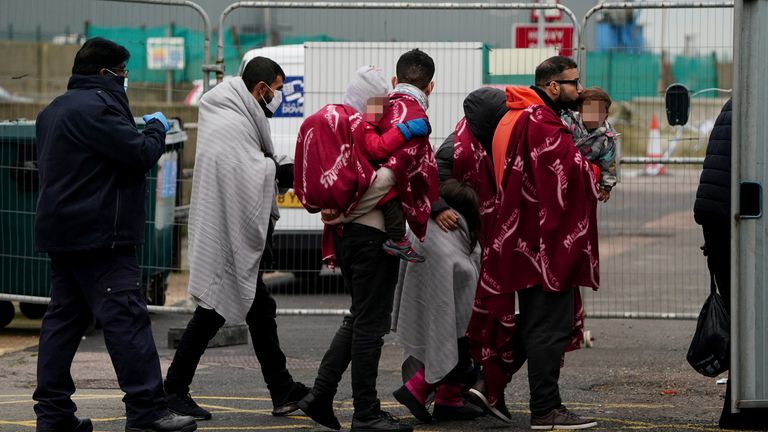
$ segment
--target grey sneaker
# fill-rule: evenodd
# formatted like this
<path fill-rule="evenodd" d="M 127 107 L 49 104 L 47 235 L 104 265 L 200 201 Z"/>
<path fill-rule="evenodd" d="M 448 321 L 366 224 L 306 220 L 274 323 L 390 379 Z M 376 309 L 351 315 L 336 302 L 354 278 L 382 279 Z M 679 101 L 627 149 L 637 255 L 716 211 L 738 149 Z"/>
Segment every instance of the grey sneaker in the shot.
<path fill-rule="evenodd" d="M 565 406 L 562 405 L 554 409 L 547 414 L 542 416 L 531 414 L 531 429 L 536 430 L 569 429 L 584 429 L 597 426 L 597 422 L 591 419 L 586 419 L 568 410 Z"/>

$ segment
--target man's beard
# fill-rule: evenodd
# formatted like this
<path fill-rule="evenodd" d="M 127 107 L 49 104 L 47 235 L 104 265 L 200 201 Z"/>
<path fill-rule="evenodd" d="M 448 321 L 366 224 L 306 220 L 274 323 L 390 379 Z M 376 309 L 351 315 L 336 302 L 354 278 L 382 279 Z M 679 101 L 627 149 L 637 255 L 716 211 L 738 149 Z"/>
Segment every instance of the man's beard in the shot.
<path fill-rule="evenodd" d="M 578 107 L 578 99 L 570 101 L 564 99 L 563 97 L 563 93 L 560 93 L 557 98 L 556 103 L 561 109 L 575 111 Z"/>

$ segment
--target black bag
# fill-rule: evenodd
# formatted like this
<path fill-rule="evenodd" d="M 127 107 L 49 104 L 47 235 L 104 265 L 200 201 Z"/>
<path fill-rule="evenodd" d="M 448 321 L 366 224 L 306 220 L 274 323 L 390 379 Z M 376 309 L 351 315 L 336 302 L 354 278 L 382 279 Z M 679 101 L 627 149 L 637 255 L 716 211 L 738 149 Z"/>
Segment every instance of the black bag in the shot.
<path fill-rule="evenodd" d="M 708 377 L 714 377 L 729 369 L 730 355 L 730 321 L 729 312 L 726 308 L 721 297 L 717 292 L 717 286 L 714 276 L 711 272 L 711 292 L 704 304 L 699 315 L 695 332 L 687 354 L 687 360 L 694 369 L 701 374 Z"/>

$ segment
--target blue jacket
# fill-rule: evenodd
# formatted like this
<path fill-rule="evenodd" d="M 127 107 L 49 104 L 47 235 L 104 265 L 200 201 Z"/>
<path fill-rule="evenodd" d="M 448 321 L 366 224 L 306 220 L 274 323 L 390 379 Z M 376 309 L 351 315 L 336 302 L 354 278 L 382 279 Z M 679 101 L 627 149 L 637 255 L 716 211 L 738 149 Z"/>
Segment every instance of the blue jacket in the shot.
<path fill-rule="evenodd" d="M 717 118 L 709 139 L 706 154 L 694 205 L 694 216 L 697 223 L 701 225 L 708 224 L 725 224 L 725 230 L 729 222 L 731 191 L 731 129 L 732 103 L 729 98 Z"/>
<path fill-rule="evenodd" d="M 95 75 L 73 75 L 68 84 L 68 91 L 55 99 L 38 115 L 36 123 L 36 139 L 40 187 L 35 226 L 35 249 L 40 252 L 61 252 L 108 248 L 141 244 L 144 238 L 146 174 L 157 162 L 164 150 L 166 136 L 163 125 L 157 120 L 150 121 L 143 132 L 138 132 L 130 110 L 128 100 L 119 77 Z"/>

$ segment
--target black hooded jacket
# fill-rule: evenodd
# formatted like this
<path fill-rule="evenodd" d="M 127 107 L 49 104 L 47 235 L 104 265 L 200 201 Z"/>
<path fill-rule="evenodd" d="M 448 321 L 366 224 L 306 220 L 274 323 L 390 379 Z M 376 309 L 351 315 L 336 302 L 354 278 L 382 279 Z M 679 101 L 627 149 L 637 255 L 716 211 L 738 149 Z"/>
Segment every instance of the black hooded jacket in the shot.
<path fill-rule="evenodd" d="M 694 205 L 694 216 L 697 223 L 701 225 L 708 224 L 727 224 L 729 220 L 731 192 L 731 126 L 732 104 L 730 98 L 723 107 L 717 118 L 709 139 L 702 171 Z"/>
<path fill-rule="evenodd" d="M 70 79 L 67 92 L 53 100 L 38 116 L 36 122 L 36 139 L 40 187 L 35 226 L 35 249 L 41 252 L 62 252 L 98 249 L 140 244 L 144 239 L 146 173 L 155 165 L 165 149 L 165 129 L 159 120 L 150 120 L 142 133 L 137 130 L 120 77 L 93 75 L 73 75 Z"/>
<path fill-rule="evenodd" d="M 481 144 L 488 155 L 492 155 L 492 143 L 495 130 L 502 118 L 508 111 L 506 104 L 506 95 L 503 90 L 490 87 L 483 87 L 470 93 L 465 99 L 463 104 L 465 117 L 472 133 Z M 451 133 L 436 152 L 436 160 L 438 167 L 439 178 L 441 182 L 453 177 L 453 166 L 455 133 Z M 431 214 L 433 218 L 449 207 L 443 199 L 439 198 L 432 206 Z"/>

